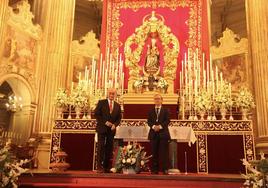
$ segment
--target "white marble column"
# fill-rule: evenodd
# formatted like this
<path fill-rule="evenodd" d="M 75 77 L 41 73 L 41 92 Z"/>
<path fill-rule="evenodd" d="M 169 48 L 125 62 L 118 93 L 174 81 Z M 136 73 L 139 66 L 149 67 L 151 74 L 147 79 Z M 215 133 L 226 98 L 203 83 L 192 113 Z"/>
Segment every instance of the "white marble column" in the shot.
<path fill-rule="evenodd" d="M 40 63 L 39 80 L 39 97 L 38 104 L 37 117 L 36 124 L 37 126 L 35 130 L 39 133 L 50 133 L 52 129 L 53 124 L 53 120 L 55 117 L 55 110 L 54 101 L 56 92 L 59 87 L 66 87 L 66 82 L 67 72 L 69 57 L 70 45 L 72 38 L 73 23 L 74 17 L 75 0 L 59 0 L 55 1 L 53 0 L 46 1 L 46 2 L 39 0 L 34 6 L 36 9 L 35 13 L 36 17 L 36 21 L 43 27 L 44 35 L 41 53 Z M 42 14 L 36 14 L 40 12 L 41 10 Z"/>
<path fill-rule="evenodd" d="M 257 131 L 256 146 L 258 151 L 264 151 L 268 154 L 268 73 L 268 43 L 268 5 L 267 0 L 247 0 L 247 8 L 248 28 L 249 34 L 250 48 L 252 60 L 253 70 L 252 75 L 254 86 L 256 104 L 257 120 Z"/>
<path fill-rule="evenodd" d="M 38 169 L 47 169 L 49 164 L 51 133 L 55 117 L 55 95 L 58 88 L 66 86 L 67 71 L 69 58 L 70 46 L 72 39 L 73 24 L 74 18 L 75 0 L 36 0 L 33 6 L 33 10 L 35 17 L 35 22 L 41 25 L 43 32 L 43 38 L 41 46 L 41 51 L 37 76 L 39 88 L 38 91 L 38 103 L 37 112 L 34 130 L 34 133 L 43 136 L 43 140 L 39 146 L 37 154 L 38 160 Z"/>

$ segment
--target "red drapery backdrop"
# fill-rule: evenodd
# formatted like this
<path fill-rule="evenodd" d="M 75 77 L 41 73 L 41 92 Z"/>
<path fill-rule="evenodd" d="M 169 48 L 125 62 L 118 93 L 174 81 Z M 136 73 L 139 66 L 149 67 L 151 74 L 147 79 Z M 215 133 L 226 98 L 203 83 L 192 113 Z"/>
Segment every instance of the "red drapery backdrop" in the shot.
<path fill-rule="evenodd" d="M 122 58 L 124 61 L 124 44 L 127 38 L 135 32 L 135 29 L 142 25 L 144 17 L 154 11 L 158 14 L 162 15 L 165 21 L 165 25 L 171 29 L 171 33 L 175 35 L 179 42 L 180 48 L 178 59 L 175 83 L 174 84 L 174 92 L 179 88 L 179 72 L 181 69 L 181 62 L 188 50 L 188 48 L 194 50 L 198 47 L 199 52 L 204 52 L 208 58 L 209 56 L 208 20 L 207 11 L 207 0 L 103 0 L 103 7 L 102 31 L 101 36 L 101 53 L 105 55 L 108 48 L 115 58 L 117 49 L 122 54 Z M 163 59 L 163 54 L 164 52 L 160 41 L 158 41 L 157 45 L 160 51 L 160 65 L 162 70 L 165 63 Z M 129 69 L 124 65 L 125 81 L 125 87 L 126 89 L 129 76 Z M 141 60 L 139 65 L 144 65 L 146 50 L 144 50 L 141 56 Z M 145 44 L 143 49 L 146 49 L 147 44 Z"/>

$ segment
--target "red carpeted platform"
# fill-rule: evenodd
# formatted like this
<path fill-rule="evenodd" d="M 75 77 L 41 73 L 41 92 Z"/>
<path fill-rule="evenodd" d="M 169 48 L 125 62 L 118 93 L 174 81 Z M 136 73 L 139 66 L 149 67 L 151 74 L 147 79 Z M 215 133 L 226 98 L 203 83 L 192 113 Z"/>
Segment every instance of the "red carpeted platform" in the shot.
<path fill-rule="evenodd" d="M 152 175 L 148 173 L 143 173 L 134 175 L 114 174 L 97 174 L 93 172 L 79 171 L 72 171 L 74 172 L 56 173 L 33 173 L 25 174 L 19 178 L 20 187 L 80 187 L 103 188 L 168 188 L 234 188 L 238 188 L 242 186 L 243 180 L 240 175 L 216 174 L 195 174 L 163 175 Z"/>

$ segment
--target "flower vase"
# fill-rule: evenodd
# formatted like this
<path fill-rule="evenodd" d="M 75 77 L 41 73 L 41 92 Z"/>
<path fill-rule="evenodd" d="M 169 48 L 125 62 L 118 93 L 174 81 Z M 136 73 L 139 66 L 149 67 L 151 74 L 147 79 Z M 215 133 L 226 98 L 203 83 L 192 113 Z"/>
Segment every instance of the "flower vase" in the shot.
<path fill-rule="evenodd" d="M 86 112 L 85 110 L 83 113 L 83 115 L 82 119 L 87 119 Z"/>
<path fill-rule="evenodd" d="M 123 173 L 124 174 L 136 174 L 136 171 L 132 168 L 124 168 L 122 169 Z"/>
<path fill-rule="evenodd" d="M 167 93 L 167 88 L 161 88 L 159 89 L 160 93 L 164 94 Z"/>
<path fill-rule="evenodd" d="M 75 109 L 76 117 L 74 118 L 79 119 L 80 118 L 81 110 L 81 108 L 80 107 L 76 107 Z"/>
<path fill-rule="evenodd" d="M 242 120 L 248 120 L 247 115 L 248 110 L 246 108 L 242 108 L 241 110 L 242 114 Z"/>
<path fill-rule="evenodd" d="M 62 119 L 63 117 L 63 115 L 64 107 L 57 107 L 57 119 Z"/>
<path fill-rule="evenodd" d="M 202 110 L 199 112 L 200 116 L 200 120 L 204 120 L 205 112 L 206 111 Z"/>
<path fill-rule="evenodd" d="M 135 93 L 141 94 L 142 92 L 142 87 L 135 87 Z"/>
<path fill-rule="evenodd" d="M 221 109 L 220 107 L 220 112 L 222 117 L 221 120 L 226 120 L 226 117 L 227 109 L 223 107 Z"/>
<path fill-rule="evenodd" d="M 69 106 L 68 115 L 67 119 L 72 119 L 71 112 L 72 114 L 72 109 L 70 104 Z"/>

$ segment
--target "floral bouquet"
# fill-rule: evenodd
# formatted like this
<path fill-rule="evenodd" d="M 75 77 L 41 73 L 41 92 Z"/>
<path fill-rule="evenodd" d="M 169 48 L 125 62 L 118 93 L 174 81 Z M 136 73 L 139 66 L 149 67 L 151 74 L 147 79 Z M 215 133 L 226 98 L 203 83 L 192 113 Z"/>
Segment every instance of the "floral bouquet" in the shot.
<path fill-rule="evenodd" d="M 83 87 L 82 87 L 78 85 L 72 92 L 70 96 L 70 100 L 69 101 L 70 105 L 75 106 L 73 107 L 83 108 L 87 106 L 88 104 L 88 95 L 87 97 L 86 91 L 84 91 Z"/>
<path fill-rule="evenodd" d="M 239 91 L 239 92 L 235 99 L 235 103 L 236 107 L 244 109 L 248 109 L 248 110 L 255 107 L 254 99 L 252 93 L 248 90 L 250 89 L 245 88 L 241 88 Z"/>
<path fill-rule="evenodd" d="M 26 172 L 28 170 L 23 168 L 23 165 L 29 162 L 30 161 L 26 159 L 18 162 L 15 158 L 10 152 L 10 147 L 7 143 L 7 145 L 1 149 L 0 150 L 0 187 L 10 187 L 15 188 L 19 186 L 17 184 L 18 178 L 21 174 Z"/>
<path fill-rule="evenodd" d="M 56 94 L 55 105 L 58 107 L 66 107 L 68 104 L 68 96 L 66 90 L 62 88 L 59 88 Z"/>
<path fill-rule="evenodd" d="M 194 106 L 194 108 L 198 111 L 203 111 L 210 110 L 212 108 L 212 104 L 211 95 L 204 89 L 202 89 L 199 94 L 199 95 L 195 97 Z"/>
<path fill-rule="evenodd" d="M 227 82 L 224 82 L 219 89 L 217 94 L 215 96 L 215 106 L 219 108 L 227 108 L 231 107 L 233 103 L 231 94 L 229 88 L 229 86 Z"/>
<path fill-rule="evenodd" d="M 167 89 L 168 87 L 168 83 L 164 78 L 160 78 L 158 81 L 157 87 L 161 89 Z"/>
<path fill-rule="evenodd" d="M 140 144 L 134 143 L 133 144 L 129 143 L 128 145 L 123 147 L 119 147 L 117 154 L 115 157 L 115 166 L 110 170 L 114 173 L 123 171 L 125 169 L 130 169 L 134 170 L 137 173 L 141 172 L 143 170 L 148 170 L 146 163 L 148 163 L 150 157 L 152 156 L 146 156 L 146 152 L 144 150 L 144 146 L 143 148 Z"/>
<path fill-rule="evenodd" d="M 256 161 L 257 160 L 248 162 L 244 159 L 241 161 L 243 161 L 243 165 L 245 165 L 249 173 L 247 174 L 242 174 L 242 177 L 247 180 L 244 183 L 244 187 L 251 188 L 257 188 L 268 187 L 268 183 L 267 179 L 268 173 L 268 159 L 265 158 L 263 153 L 262 155 L 261 153 L 261 159 Z"/>
<path fill-rule="evenodd" d="M 143 86 L 144 82 L 144 81 L 140 79 L 141 80 L 136 80 L 133 85 L 135 89 L 136 88 L 141 88 Z"/>

